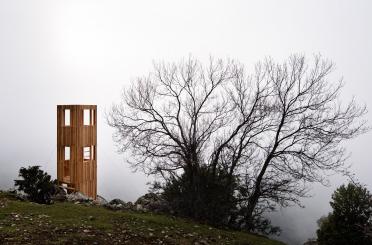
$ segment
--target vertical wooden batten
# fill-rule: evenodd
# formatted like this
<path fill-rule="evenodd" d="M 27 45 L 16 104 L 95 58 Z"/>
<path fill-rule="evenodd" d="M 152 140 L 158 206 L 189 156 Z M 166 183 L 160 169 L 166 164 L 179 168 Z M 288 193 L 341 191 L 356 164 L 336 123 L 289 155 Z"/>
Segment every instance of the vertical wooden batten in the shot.
<path fill-rule="evenodd" d="M 78 191 L 96 200 L 97 192 L 97 105 L 57 105 L 57 178 L 59 185 L 67 187 L 68 191 Z M 90 121 L 89 125 L 84 125 L 84 110 L 89 110 Z M 70 110 L 70 126 L 65 125 L 65 110 Z M 84 147 L 90 147 L 90 159 L 84 159 Z M 70 147 L 69 161 L 65 159 L 65 147 Z"/>

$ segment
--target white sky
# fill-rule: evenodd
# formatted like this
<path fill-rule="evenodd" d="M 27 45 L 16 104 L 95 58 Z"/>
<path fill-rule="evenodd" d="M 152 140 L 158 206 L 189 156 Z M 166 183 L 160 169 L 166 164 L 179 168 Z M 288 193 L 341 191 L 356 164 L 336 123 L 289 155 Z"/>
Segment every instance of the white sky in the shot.
<path fill-rule="evenodd" d="M 343 76 L 346 83 L 343 99 L 348 100 L 354 94 L 358 101 L 372 108 L 371 90 L 372 86 L 372 1 L 313 0 L 309 1 L 158 1 L 36 1 L 0 0 L 0 188 L 8 188 L 12 186 L 18 170 L 22 166 L 38 164 L 55 177 L 56 173 L 56 104 L 97 104 L 99 109 L 98 120 L 98 192 L 109 199 L 116 197 L 133 201 L 147 190 L 145 183 L 149 180 L 140 173 L 132 173 L 125 161 L 125 156 L 118 155 L 112 139 L 112 131 L 105 122 L 104 113 L 119 97 L 121 89 L 137 76 L 145 75 L 151 70 L 153 61 L 176 61 L 191 54 L 195 57 L 204 60 L 210 56 L 235 58 L 251 69 L 254 63 L 268 55 L 280 62 L 292 53 L 303 53 L 309 56 L 318 53 L 336 62 L 335 78 Z M 298 244 L 313 236 L 316 228 L 316 220 L 330 210 L 328 202 L 333 191 L 345 179 L 333 176 L 331 188 L 315 186 L 312 192 L 313 198 L 305 200 L 306 209 L 292 208 L 283 210 L 274 216 L 274 220 L 282 225 L 284 231 L 281 239 L 293 244 Z M 371 132 L 347 144 L 352 155 L 350 161 L 359 180 L 372 188 L 370 153 Z M 367 117 L 372 122 L 371 113 Z"/>

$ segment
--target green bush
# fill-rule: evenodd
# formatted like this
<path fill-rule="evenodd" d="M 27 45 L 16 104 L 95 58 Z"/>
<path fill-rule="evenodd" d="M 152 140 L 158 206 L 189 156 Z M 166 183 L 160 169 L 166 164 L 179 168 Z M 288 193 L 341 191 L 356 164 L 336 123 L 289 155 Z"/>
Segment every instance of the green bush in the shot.
<path fill-rule="evenodd" d="M 244 216 L 246 207 L 241 203 L 242 196 L 238 195 L 239 184 L 236 178 L 222 169 L 217 169 L 214 174 L 208 167 L 201 166 L 191 171 L 185 171 L 180 178 L 172 178 L 167 181 L 165 185 L 155 182 L 152 190 L 158 190 L 162 191 L 162 196 L 167 202 L 174 214 L 178 216 L 188 217 L 200 222 L 204 222 L 217 227 L 226 227 L 238 230 L 249 230 L 244 222 L 245 218 Z M 263 216 L 264 210 L 258 210 L 261 205 L 257 205 L 255 212 L 253 223 L 254 227 L 254 231 L 265 235 L 272 234 L 280 235 L 280 228 L 272 225 L 270 221 Z"/>
<path fill-rule="evenodd" d="M 187 171 L 178 179 L 174 178 L 167 182 L 163 190 L 163 196 L 170 204 L 176 215 L 189 217 L 197 220 L 219 226 L 223 225 L 227 225 L 232 210 L 236 209 L 236 200 L 234 196 L 234 191 L 236 183 L 234 179 L 229 177 L 227 173 L 221 170 L 220 170 L 214 175 L 205 167 L 201 167 L 191 173 Z"/>
<path fill-rule="evenodd" d="M 343 185 L 336 190 L 332 196 L 332 200 L 330 203 L 334 211 L 327 216 L 321 218 L 318 222 L 319 228 L 317 231 L 319 245 L 371 245 L 372 243 L 371 231 L 372 225 L 372 196 L 367 189 L 357 184 L 351 184 L 350 182 L 347 186 Z"/>
<path fill-rule="evenodd" d="M 51 176 L 47 174 L 47 173 L 40 169 L 40 166 L 30 166 L 27 168 L 22 167 L 19 171 L 19 177 L 23 178 L 20 180 L 15 180 L 15 185 L 19 191 L 23 191 L 27 196 L 29 200 L 35 202 L 44 204 L 48 204 L 52 203 L 51 198 L 55 191 L 55 181 L 51 181 Z"/>

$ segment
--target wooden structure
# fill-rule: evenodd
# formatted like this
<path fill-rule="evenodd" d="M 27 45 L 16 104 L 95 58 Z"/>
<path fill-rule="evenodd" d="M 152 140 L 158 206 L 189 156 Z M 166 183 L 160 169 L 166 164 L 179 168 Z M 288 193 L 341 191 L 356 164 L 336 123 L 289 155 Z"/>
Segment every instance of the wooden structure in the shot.
<path fill-rule="evenodd" d="M 59 184 L 70 192 L 78 191 L 96 200 L 97 192 L 97 105 L 57 105 L 57 179 Z"/>

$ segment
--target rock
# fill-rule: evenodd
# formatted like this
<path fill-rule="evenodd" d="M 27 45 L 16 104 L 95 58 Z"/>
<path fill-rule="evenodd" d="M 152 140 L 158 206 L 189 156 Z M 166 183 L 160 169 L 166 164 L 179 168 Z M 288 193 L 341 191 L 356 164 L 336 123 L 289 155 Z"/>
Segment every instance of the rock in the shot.
<path fill-rule="evenodd" d="M 134 204 L 131 202 L 127 202 L 125 206 L 125 208 L 129 210 L 129 209 L 132 210 L 134 209 Z"/>
<path fill-rule="evenodd" d="M 8 190 L 8 193 L 15 196 L 18 200 L 25 201 L 29 198 L 28 197 L 26 193 L 22 191 L 19 191 L 13 188 L 12 188 Z"/>
<path fill-rule="evenodd" d="M 137 199 L 137 200 L 134 205 L 132 202 L 126 202 L 120 199 L 114 199 L 107 203 L 105 203 L 106 200 L 103 201 L 103 206 L 109 209 L 114 210 L 131 210 L 143 212 L 151 211 L 154 212 L 159 212 L 172 213 L 170 208 L 167 202 L 162 198 L 158 195 L 154 193 L 149 193 L 144 195 Z M 98 203 L 101 201 L 95 201 L 94 202 Z"/>
<path fill-rule="evenodd" d="M 73 192 L 75 193 L 68 194 L 66 195 L 67 201 L 74 202 L 79 202 L 86 203 L 94 201 L 92 200 L 94 199 L 90 198 L 87 196 L 79 192 Z"/>
<path fill-rule="evenodd" d="M 112 205 L 120 205 L 124 206 L 126 203 L 120 199 L 114 199 L 110 201 L 109 204 Z"/>
<path fill-rule="evenodd" d="M 38 214 L 38 218 L 49 218 L 50 216 L 44 214 L 40 214 L 39 216 Z"/>
<path fill-rule="evenodd" d="M 52 200 L 55 201 L 60 201 L 62 202 L 67 200 L 67 196 L 66 196 L 67 194 L 65 189 L 59 186 L 55 186 L 55 192 L 53 196 L 52 195 Z"/>
<path fill-rule="evenodd" d="M 146 211 L 161 212 L 165 212 L 170 213 L 170 207 L 167 201 L 164 200 L 161 196 L 154 193 L 147 193 L 136 200 L 135 205 L 135 209 L 139 211 Z"/>
<path fill-rule="evenodd" d="M 141 205 L 142 204 L 136 204 L 135 206 L 135 210 L 137 211 L 141 211 L 144 212 L 148 210 Z"/>
<path fill-rule="evenodd" d="M 148 193 L 144 195 L 140 197 L 139 197 L 135 203 L 135 204 L 148 205 L 151 203 L 152 203 L 158 200 L 159 198 L 157 194 L 153 193 Z"/>
<path fill-rule="evenodd" d="M 125 202 L 120 199 L 113 199 L 108 203 L 104 205 L 106 207 L 112 210 L 133 210 L 134 208 L 134 207 L 133 203 L 129 202 Z"/>
<path fill-rule="evenodd" d="M 99 195 L 97 195 L 97 197 L 93 202 L 94 204 L 103 206 L 104 205 L 108 204 L 107 200 L 101 196 Z"/>

